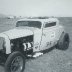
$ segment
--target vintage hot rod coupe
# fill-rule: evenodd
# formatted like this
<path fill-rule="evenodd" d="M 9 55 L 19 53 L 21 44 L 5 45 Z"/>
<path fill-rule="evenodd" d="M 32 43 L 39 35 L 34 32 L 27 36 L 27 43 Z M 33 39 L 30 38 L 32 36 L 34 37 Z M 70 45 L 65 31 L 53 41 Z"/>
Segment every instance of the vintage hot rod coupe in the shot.
<path fill-rule="evenodd" d="M 66 33 L 63 26 L 59 24 L 59 20 L 56 18 L 50 18 L 46 19 L 21 19 L 16 22 L 16 26 L 15 28 L 8 31 L 7 31 L 0 33 L 0 54 L 1 58 L 2 58 L 6 59 L 5 64 L 5 71 L 8 72 L 23 72 L 25 68 L 25 61 L 26 57 L 30 56 L 32 57 L 36 57 L 36 53 L 41 53 L 42 55 L 42 51 L 43 51 L 50 48 L 54 46 L 57 46 L 55 47 L 62 50 L 66 50 L 68 48 L 69 44 L 69 37 L 68 33 Z"/>

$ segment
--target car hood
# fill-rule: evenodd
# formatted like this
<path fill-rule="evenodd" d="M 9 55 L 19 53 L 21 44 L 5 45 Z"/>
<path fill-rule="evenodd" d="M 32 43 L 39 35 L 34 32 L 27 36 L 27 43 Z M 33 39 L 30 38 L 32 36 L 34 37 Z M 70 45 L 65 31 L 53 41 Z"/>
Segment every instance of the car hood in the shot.
<path fill-rule="evenodd" d="M 35 34 L 34 33 L 37 29 L 38 28 L 34 28 L 22 27 L 17 27 L 19 28 L 15 28 L 8 31 L 3 32 L 3 34 L 7 35 L 9 38 L 9 39 L 13 39 L 17 38 L 24 37 L 31 35 Z"/>

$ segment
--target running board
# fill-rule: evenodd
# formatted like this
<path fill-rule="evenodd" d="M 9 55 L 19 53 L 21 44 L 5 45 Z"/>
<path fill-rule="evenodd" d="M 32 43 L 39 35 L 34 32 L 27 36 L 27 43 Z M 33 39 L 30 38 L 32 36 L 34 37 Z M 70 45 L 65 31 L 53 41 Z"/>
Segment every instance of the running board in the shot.
<path fill-rule="evenodd" d="M 44 54 L 41 52 L 36 52 L 38 53 L 34 53 L 33 55 L 28 55 L 26 56 L 31 57 L 35 58 L 40 56 Z"/>

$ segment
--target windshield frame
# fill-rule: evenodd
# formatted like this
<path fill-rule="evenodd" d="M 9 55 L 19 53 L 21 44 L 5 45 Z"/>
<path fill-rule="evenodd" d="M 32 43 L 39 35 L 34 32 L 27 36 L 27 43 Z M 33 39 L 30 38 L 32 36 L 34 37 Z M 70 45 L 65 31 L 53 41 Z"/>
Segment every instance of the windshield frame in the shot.
<path fill-rule="evenodd" d="M 29 21 L 17 21 L 16 23 L 16 27 L 30 27 L 41 28 L 42 26 L 42 22 L 40 21 L 31 21 L 27 20 Z M 35 25 L 36 26 L 30 26 L 26 25 L 22 26 L 24 25 L 18 25 L 18 22 L 37 22 L 41 25 L 39 27 Z"/>

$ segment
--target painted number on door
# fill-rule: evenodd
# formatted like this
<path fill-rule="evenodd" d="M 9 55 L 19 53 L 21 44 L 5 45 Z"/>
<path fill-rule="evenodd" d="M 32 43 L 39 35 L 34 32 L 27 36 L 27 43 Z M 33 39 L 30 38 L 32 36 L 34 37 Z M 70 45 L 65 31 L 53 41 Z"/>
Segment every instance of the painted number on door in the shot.
<path fill-rule="evenodd" d="M 46 47 L 51 46 L 52 45 L 52 41 L 46 43 Z"/>

